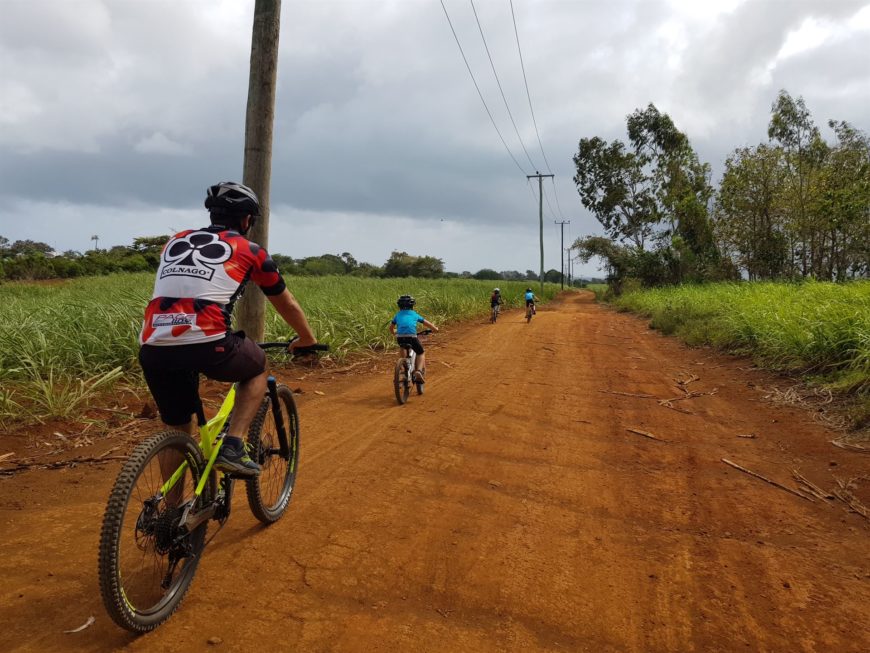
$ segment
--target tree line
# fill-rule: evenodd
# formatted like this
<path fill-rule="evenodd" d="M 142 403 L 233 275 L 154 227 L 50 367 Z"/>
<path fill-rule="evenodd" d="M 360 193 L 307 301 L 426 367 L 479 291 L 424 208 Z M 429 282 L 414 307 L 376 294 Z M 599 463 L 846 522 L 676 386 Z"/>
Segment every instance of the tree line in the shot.
<path fill-rule="evenodd" d="M 127 272 L 156 271 L 163 247 L 169 239 L 169 235 L 134 238 L 132 245 L 90 250 L 84 253 L 76 251 L 55 252 L 51 246 L 42 242 L 30 240 L 10 241 L 0 235 L 0 280 L 36 280 L 59 279 Z M 469 278 L 492 280 L 521 280 L 538 281 L 539 277 L 534 271 L 497 271 L 485 268 L 473 273 L 466 271 L 459 273 L 445 271 L 443 260 L 433 256 L 415 256 L 403 251 L 394 251 L 382 266 L 358 261 L 350 252 L 299 258 L 279 254 L 272 255 L 282 273 L 289 276 L 311 276 L 344 275 L 367 277 Z M 545 281 L 560 283 L 562 274 L 556 270 L 549 270 L 545 275 Z"/>
<path fill-rule="evenodd" d="M 596 256 L 604 260 L 608 275 L 617 291 L 628 278 L 647 286 L 696 281 L 731 279 L 814 279 L 838 281 L 870 275 L 870 138 L 846 121 L 828 121 L 836 141 L 828 142 L 822 136 L 802 98 L 795 99 L 783 89 L 772 105 L 766 143 L 737 149 L 728 157 L 718 190 L 711 185 L 709 164 L 701 162 L 685 134 L 652 104 L 627 116 L 628 143 L 618 140 L 608 143 L 598 137 L 581 139 L 575 159 L 576 174 L 574 179 L 582 204 L 593 213 L 605 229 L 606 237 L 590 236 L 576 240 L 573 246 L 584 263 Z"/>

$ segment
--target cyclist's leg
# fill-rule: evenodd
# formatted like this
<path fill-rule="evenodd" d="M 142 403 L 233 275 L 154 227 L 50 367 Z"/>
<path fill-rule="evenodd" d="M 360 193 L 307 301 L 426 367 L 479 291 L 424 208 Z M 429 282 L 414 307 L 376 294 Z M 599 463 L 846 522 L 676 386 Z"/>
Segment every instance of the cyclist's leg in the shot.
<path fill-rule="evenodd" d="M 244 439 L 253 420 L 262 402 L 267 389 L 267 372 L 263 371 L 262 373 L 245 381 L 239 382 L 236 389 L 236 397 L 229 427 L 229 435 Z"/>
<path fill-rule="evenodd" d="M 157 347 L 145 345 L 140 349 L 139 358 L 145 379 L 164 424 L 171 429 L 190 435 L 192 426 L 191 415 L 195 412 L 198 401 L 198 374 L 185 369 L 177 369 L 179 348 Z M 169 479 L 183 461 L 183 457 L 176 449 L 167 449 L 158 453 L 158 464 L 164 482 Z M 176 505 L 181 499 L 181 486 L 171 489 L 166 498 L 168 505 Z"/>
<path fill-rule="evenodd" d="M 411 346 L 416 354 L 414 371 L 425 371 L 425 351 L 418 338 L 414 338 L 411 342 Z"/>
<path fill-rule="evenodd" d="M 217 460 L 220 469 L 248 475 L 259 473 L 259 466 L 248 457 L 244 449 L 244 442 L 249 428 L 261 404 L 267 389 L 267 378 L 265 353 L 256 343 L 239 334 L 230 334 L 215 348 L 215 352 L 204 364 L 201 371 L 217 381 L 237 382 L 235 403 L 227 429 L 227 434 Z"/>

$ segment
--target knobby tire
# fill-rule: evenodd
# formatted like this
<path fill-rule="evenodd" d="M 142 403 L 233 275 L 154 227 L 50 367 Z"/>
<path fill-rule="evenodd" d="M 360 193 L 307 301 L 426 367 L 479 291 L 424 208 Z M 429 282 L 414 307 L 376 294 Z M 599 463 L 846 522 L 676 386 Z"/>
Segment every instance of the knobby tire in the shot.
<path fill-rule="evenodd" d="M 124 464 L 113 486 L 103 518 L 99 549 L 98 573 L 103 603 L 112 620 L 121 627 L 136 633 L 144 633 L 152 630 L 168 619 L 179 607 L 192 581 L 202 556 L 208 523 L 204 522 L 187 535 L 176 530 L 180 514 L 179 508 L 170 506 L 172 489 L 158 505 L 158 509 L 151 513 L 146 512 L 145 501 L 137 482 L 142 477 L 145 484 L 150 479 L 158 492 L 162 482 L 159 474 L 155 480 L 150 464 L 159 465 L 155 458 L 159 453 L 170 460 L 187 460 L 188 467 L 176 488 L 182 495 L 176 499 L 176 504 L 191 498 L 205 466 L 200 448 L 190 435 L 177 431 L 166 431 L 155 435 L 139 445 Z M 157 552 L 158 533 L 163 533 L 164 541 L 183 541 L 188 547 L 188 555 L 181 557 L 168 588 L 163 588 L 157 579 L 170 554 Z M 143 586 L 154 590 L 147 593 L 160 596 L 152 605 L 138 605 L 140 592 L 131 579 L 122 577 L 122 564 L 136 561 L 140 554 L 145 567 L 151 564 L 150 581 Z M 214 474 L 193 509 L 198 509 L 211 503 L 215 495 Z M 122 550 L 122 537 L 134 537 Z M 154 535 L 148 535 L 145 529 L 150 526 Z M 189 474 L 190 479 L 189 492 L 185 493 Z M 141 571 L 130 575 L 138 578 Z M 147 469 L 149 479 L 142 476 Z"/>
<path fill-rule="evenodd" d="M 394 373 L 394 388 L 396 400 L 399 405 L 406 403 L 410 393 L 410 384 L 408 378 L 408 373 L 409 365 L 407 359 L 404 358 L 397 361 Z"/>
<path fill-rule="evenodd" d="M 284 385 L 278 385 L 277 392 L 289 446 L 289 455 L 286 460 L 280 456 L 280 445 L 270 397 L 265 397 L 249 430 L 248 437 L 249 454 L 261 467 L 260 475 L 251 479 L 246 482 L 248 504 L 255 517 L 264 524 L 271 524 L 277 521 L 284 513 L 291 499 L 298 471 L 299 453 L 299 418 L 292 391 Z"/>

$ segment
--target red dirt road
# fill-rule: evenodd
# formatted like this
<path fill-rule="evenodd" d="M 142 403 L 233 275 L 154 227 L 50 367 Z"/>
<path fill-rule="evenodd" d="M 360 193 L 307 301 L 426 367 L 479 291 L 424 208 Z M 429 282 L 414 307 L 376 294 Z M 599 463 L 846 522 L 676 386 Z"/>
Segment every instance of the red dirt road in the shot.
<path fill-rule="evenodd" d="M 870 651 L 870 527 L 840 502 L 807 501 L 726 466 L 723 457 L 793 488 L 792 469 L 827 489 L 842 479 L 870 474 L 870 457 L 833 448 L 828 433 L 803 411 L 764 403 L 755 385 L 770 381 L 762 373 L 740 371 L 743 363 L 687 347 L 647 329 L 641 320 L 607 311 L 582 293 L 544 310 L 528 326 L 517 311 L 504 314 L 498 324 L 458 326 L 431 340 L 427 394 L 395 406 L 386 356 L 375 373 L 308 376 L 301 384 L 302 454 L 298 487 L 285 518 L 269 529 L 257 525 L 239 491 L 232 519 L 207 549 L 195 581 L 180 610 L 156 632 L 137 638 L 114 627 L 102 608 L 95 574 L 101 514 L 118 466 L 33 471 L 0 480 L 0 651 L 254 651 L 781 651 Z M 660 406 L 655 399 L 681 395 L 673 379 L 700 376 L 688 389 L 714 393 L 673 403 L 683 412 Z M 63 634 L 94 615 L 95 625 L 77 634 Z M 667 441 L 655 441 L 626 429 L 643 430 Z"/>

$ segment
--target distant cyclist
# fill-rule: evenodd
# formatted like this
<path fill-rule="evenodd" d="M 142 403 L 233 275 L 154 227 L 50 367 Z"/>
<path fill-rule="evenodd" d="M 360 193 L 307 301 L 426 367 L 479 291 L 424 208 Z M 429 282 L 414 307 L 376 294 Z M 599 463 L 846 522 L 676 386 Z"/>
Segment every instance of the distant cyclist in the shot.
<path fill-rule="evenodd" d="M 491 323 L 496 323 L 498 315 L 500 310 L 500 306 L 504 303 L 499 288 L 495 288 L 490 297 L 491 313 Z"/>
<path fill-rule="evenodd" d="M 537 298 L 531 288 L 527 288 L 524 295 L 525 303 L 527 310 L 531 310 L 532 315 L 536 315 L 535 301 L 536 303 Z"/>
<path fill-rule="evenodd" d="M 423 324 L 423 326 L 436 332 L 439 330 L 435 325 L 424 318 L 413 309 L 416 302 L 413 296 L 403 295 L 398 298 L 397 303 L 399 310 L 392 319 L 390 325 L 390 333 L 396 336 L 398 345 L 410 347 L 416 353 L 415 366 L 412 380 L 416 383 L 425 383 L 425 358 L 424 349 L 417 335 L 417 324 Z"/>

